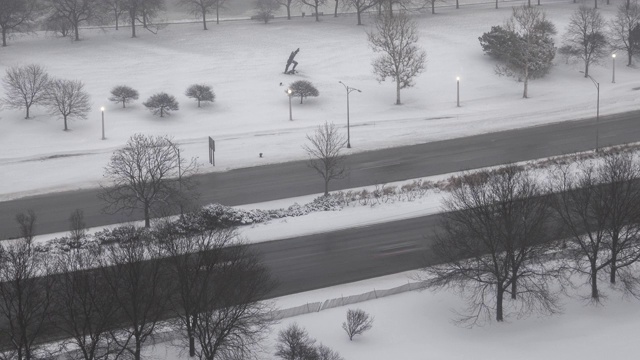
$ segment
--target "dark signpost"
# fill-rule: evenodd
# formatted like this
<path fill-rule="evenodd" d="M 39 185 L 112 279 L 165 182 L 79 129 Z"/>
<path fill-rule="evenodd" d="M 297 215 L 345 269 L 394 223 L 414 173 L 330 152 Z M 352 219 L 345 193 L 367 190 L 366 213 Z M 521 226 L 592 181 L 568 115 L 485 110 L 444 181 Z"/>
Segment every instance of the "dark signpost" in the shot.
<path fill-rule="evenodd" d="M 213 140 L 210 136 L 209 139 L 209 161 L 214 167 L 215 165 L 215 140 Z"/>

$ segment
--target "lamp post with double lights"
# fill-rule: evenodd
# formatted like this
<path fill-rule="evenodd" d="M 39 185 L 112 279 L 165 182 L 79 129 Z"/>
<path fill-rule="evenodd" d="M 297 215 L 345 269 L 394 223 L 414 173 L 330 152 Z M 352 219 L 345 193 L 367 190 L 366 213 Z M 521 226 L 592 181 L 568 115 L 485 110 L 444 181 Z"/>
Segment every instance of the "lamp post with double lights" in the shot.
<path fill-rule="evenodd" d="M 596 87 L 597 91 L 597 95 L 596 124 L 596 144 L 595 151 L 598 152 L 599 150 L 599 82 L 598 82 L 591 76 L 587 74 L 586 76 L 591 80 Z M 583 73 L 585 72 L 581 71 L 579 72 Z"/>
<path fill-rule="evenodd" d="M 361 90 L 351 87 L 345 84 L 341 81 L 338 82 L 343 85 L 346 91 L 347 97 L 347 148 L 351 148 L 350 139 L 350 118 L 349 99 L 349 94 L 353 91 L 361 92 Z"/>

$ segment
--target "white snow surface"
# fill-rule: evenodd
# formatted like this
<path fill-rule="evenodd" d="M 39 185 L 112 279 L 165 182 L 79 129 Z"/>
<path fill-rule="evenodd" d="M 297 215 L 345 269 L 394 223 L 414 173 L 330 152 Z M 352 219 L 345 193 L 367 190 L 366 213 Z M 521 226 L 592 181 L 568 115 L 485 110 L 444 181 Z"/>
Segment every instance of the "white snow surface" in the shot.
<path fill-rule="evenodd" d="M 581 64 L 567 64 L 559 56 L 548 77 L 530 82 L 530 99 L 522 99 L 522 84 L 494 74 L 495 62 L 483 54 L 477 38 L 493 26 L 502 24 L 511 14 L 511 2 L 496 10 L 490 5 L 438 9 L 437 15 L 417 15 L 421 46 L 427 51 L 427 70 L 416 78 L 415 87 L 402 90 L 402 106 L 395 105 L 395 84 L 388 81 L 379 84 L 372 73 L 371 62 L 375 55 L 367 44 L 366 33 L 374 19 L 368 15 L 364 17 L 365 26 L 355 26 L 355 15 L 324 16 L 319 23 L 310 18 L 276 19 L 268 24 L 249 21 L 229 21 L 209 24 L 209 31 L 203 31 L 199 23 L 169 25 L 156 35 L 139 28 L 138 38 L 132 39 L 128 28 L 81 30 L 82 41 L 75 42 L 46 33 L 18 35 L 11 38 L 0 62 L 0 72 L 11 66 L 32 63 L 42 64 L 55 77 L 82 80 L 91 96 L 93 109 L 87 120 L 70 121 L 70 131 L 62 132 L 62 121 L 41 107 L 32 107 L 32 119 L 24 119 L 24 111 L 4 108 L 0 113 L 0 171 L 3 175 L 0 201 L 41 193 L 95 187 L 102 181 L 103 170 L 112 152 L 122 146 L 133 133 L 172 136 L 182 147 L 184 156 L 198 157 L 204 173 L 302 159 L 307 156 L 302 148 L 307 134 L 326 121 L 333 122 L 346 132 L 346 92 L 338 80 L 361 90 L 350 94 L 351 149 L 346 153 L 412 144 L 592 116 L 596 113 L 596 90 L 591 81 L 580 74 Z M 604 115 L 638 108 L 638 69 L 625 67 L 624 54 L 618 54 L 615 85 L 611 83 L 612 69 L 611 58 L 591 68 L 590 74 L 600 82 L 600 113 Z M 180 103 L 180 110 L 165 118 L 154 117 L 141 103 L 160 90 L 175 95 Z M 288 84 L 301 78 L 311 81 L 320 91 L 320 97 L 306 99 L 303 105 L 293 98 L 293 121 L 288 120 L 289 103 L 285 91 Z M 579 4 L 553 2 L 542 6 L 558 29 L 557 44 L 571 14 Z M 111 88 L 123 83 L 140 91 L 140 99 L 125 109 L 107 100 Z M 182 94 L 194 82 L 212 85 L 217 100 L 198 109 L 195 102 Z M 298 46 L 301 50 L 297 57 L 299 75 L 282 75 L 288 54 Z M 216 139 L 216 167 L 208 165 L 207 136 Z M 105 107 L 106 140 L 101 140 L 101 106 Z M 615 5 L 601 6 L 605 17 L 612 17 Z M 460 79 L 460 107 L 456 107 L 456 76 Z"/>
<path fill-rule="evenodd" d="M 512 2 L 495 11 L 492 5 L 438 9 L 438 15 L 417 15 L 421 45 L 428 53 L 427 71 L 416 79 L 416 86 L 402 91 L 403 106 L 395 106 L 395 83 L 378 83 L 371 71 L 372 52 L 365 39 L 373 19 L 365 16 L 365 26 L 356 27 L 354 15 L 324 16 L 318 24 L 310 18 L 277 19 L 268 24 L 246 21 L 211 23 L 205 32 L 198 23 L 167 26 L 155 35 L 140 29 L 138 38 L 132 40 L 128 29 L 82 30 L 80 43 L 42 33 L 11 37 L 0 61 L 0 73 L 10 66 L 31 63 L 42 64 L 55 77 L 82 80 L 91 95 L 93 110 L 88 119 L 69 122 L 71 130 L 63 133 L 61 121 L 41 107 L 32 108 L 32 118 L 25 120 L 22 110 L 2 109 L 0 140 L 0 201 L 47 192 L 97 187 L 110 154 L 135 133 L 174 136 L 186 155 L 199 157 L 203 171 L 219 171 L 306 158 L 302 146 L 305 136 L 325 121 L 334 122 L 346 131 L 346 95 L 338 80 L 363 91 L 350 96 L 352 153 L 594 116 L 596 92 L 592 82 L 578 73 L 582 64 L 566 64 L 560 56 L 548 77 L 530 82 L 530 99 L 522 99 L 522 84 L 494 75 L 494 61 L 484 56 L 476 38 L 510 16 Z M 622 299 L 611 290 L 604 306 L 588 306 L 578 299 L 566 298 L 564 314 L 549 317 L 520 319 L 509 318 L 505 323 L 470 329 L 453 325 L 454 311 L 464 309 L 459 297 L 447 291 L 433 292 L 412 292 L 350 306 L 364 309 L 376 317 L 373 329 L 351 343 L 341 328 L 347 307 L 282 320 L 273 330 L 263 358 L 273 358 L 273 342 L 278 330 L 295 321 L 306 328 L 311 336 L 340 352 L 345 359 L 624 359 L 639 353 L 640 311 L 636 300 Z M 357 207 L 245 228 L 241 233 L 251 241 L 315 232 L 317 224 L 351 227 L 438 211 L 438 193 L 416 201 L 369 208 Z M 610 58 L 591 68 L 590 74 L 600 82 L 600 111 L 602 115 L 638 109 L 638 70 L 624 66 L 625 54 L 618 54 L 615 85 L 611 83 L 612 63 Z M 282 308 L 396 286 L 410 281 L 406 273 L 279 298 L 276 303 Z M 159 90 L 177 96 L 181 109 L 163 120 L 150 114 L 141 103 Z M 293 103 L 293 122 L 288 120 L 287 84 L 298 79 L 310 80 L 320 89 L 320 97 Z M 545 2 L 543 8 L 558 28 L 557 45 L 571 13 L 579 4 Z M 199 108 L 182 94 L 192 83 L 209 83 L 216 93 L 216 102 Z M 107 101 L 111 87 L 127 84 L 139 90 L 141 99 L 125 108 Z M 186 354 L 166 344 L 146 349 L 151 359 L 184 359 Z M 300 46 L 298 76 L 282 75 L 288 54 Z M 216 167 L 207 166 L 207 135 L 216 139 Z M 246 207 L 280 207 L 312 199 L 308 196 Z M 105 106 L 106 140 L 101 141 L 100 106 Z M 601 6 L 602 14 L 611 18 L 617 1 Z M 456 76 L 461 77 L 461 108 L 456 107 Z"/>

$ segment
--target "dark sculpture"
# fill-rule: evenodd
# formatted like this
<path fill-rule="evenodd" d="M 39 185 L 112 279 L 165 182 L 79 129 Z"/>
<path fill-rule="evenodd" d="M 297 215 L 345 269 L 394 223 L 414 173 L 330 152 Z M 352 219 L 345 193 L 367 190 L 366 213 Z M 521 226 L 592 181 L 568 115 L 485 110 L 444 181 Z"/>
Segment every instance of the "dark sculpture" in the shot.
<path fill-rule="evenodd" d="M 300 50 L 299 48 L 294 51 L 292 51 L 287 61 L 287 62 L 284 73 L 287 74 L 295 74 L 295 69 L 298 64 L 298 62 L 294 60 L 294 58 Z M 289 71 L 289 67 L 292 63 L 293 64 L 293 68 Z"/>

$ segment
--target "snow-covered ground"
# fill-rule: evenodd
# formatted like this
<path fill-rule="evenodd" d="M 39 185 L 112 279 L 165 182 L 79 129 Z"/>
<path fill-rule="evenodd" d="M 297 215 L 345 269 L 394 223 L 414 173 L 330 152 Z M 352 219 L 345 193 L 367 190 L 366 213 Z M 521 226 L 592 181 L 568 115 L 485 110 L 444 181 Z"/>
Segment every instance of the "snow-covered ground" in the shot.
<path fill-rule="evenodd" d="M 370 70 L 374 55 L 366 41 L 367 26 L 355 26 L 355 16 L 325 17 L 318 23 L 309 18 L 277 19 L 267 25 L 249 21 L 222 22 L 203 32 L 200 24 L 169 25 L 156 35 L 140 30 L 138 38 L 132 39 L 127 28 L 81 31 L 82 41 L 76 42 L 43 33 L 20 35 L 11 38 L 0 60 L 0 72 L 12 65 L 35 63 L 45 66 L 52 76 L 83 80 L 91 96 L 93 109 L 88 119 L 70 122 L 70 131 L 62 132 L 62 122 L 39 107 L 32 109 L 33 118 L 25 121 L 23 111 L 4 108 L 0 113 L 3 130 L 0 134 L 0 171 L 3 175 L 0 201 L 38 193 L 97 186 L 110 155 L 134 133 L 169 134 L 179 142 L 185 155 L 199 157 L 203 171 L 217 171 L 306 158 L 302 146 L 306 135 L 325 121 L 334 122 L 346 131 L 346 92 L 338 80 L 361 90 L 350 94 L 352 152 L 404 145 L 596 115 L 596 88 L 580 74 L 581 64 L 566 64 L 560 57 L 548 77 L 530 83 L 530 99 L 521 99 L 522 84 L 494 75 L 494 62 L 483 54 L 476 38 L 510 16 L 509 6 L 496 10 L 489 5 L 460 8 L 442 8 L 437 15 L 424 14 L 416 17 L 420 31 L 420 45 L 428 52 L 427 70 L 416 79 L 416 86 L 402 91 L 403 106 L 395 106 L 395 84 L 388 81 L 379 84 Z M 616 84 L 611 83 L 612 59 L 605 59 L 602 65 L 592 67 L 591 74 L 601 82 L 600 112 L 605 114 L 638 109 L 638 69 L 625 67 L 621 53 L 616 69 Z M 165 119 L 153 116 L 142 104 L 151 94 L 165 91 L 178 97 L 181 109 Z M 300 79 L 310 80 L 320 90 L 320 97 L 306 100 L 304 104 L 293 101 L 293 121 L 288 120 L 288 100 L 284 91 L 289 83 Z M 200 109 L 182 93 L 192 83 L 209 83 L 216 93 L 216 101 Z M 579 4 L 567 3 L 545 3 L 543 7 L 559 30 L 558 43 L 571 13 Z M 137 89 L 141 98 L 125 109 L 108 101 L 110 88 L 125 83 Z M 294 76 L 282 74 L 288 54 L 298 46 L 301 50 L 297 57 L 299 74 Z M 207 164 L 207 135 L 216 140 L 216 168 Z M 461 76 L 461 108 L 456 107 L 456 76 Z M 101 106 L 105 106 L 106 141 L 101 141 Z M 602 13 L 609 18 L 613 14 L 617 0 L 610 5 L 601 5 Z M 374 19 L 365 16 L 364 22 L 370 26 Z"/>

